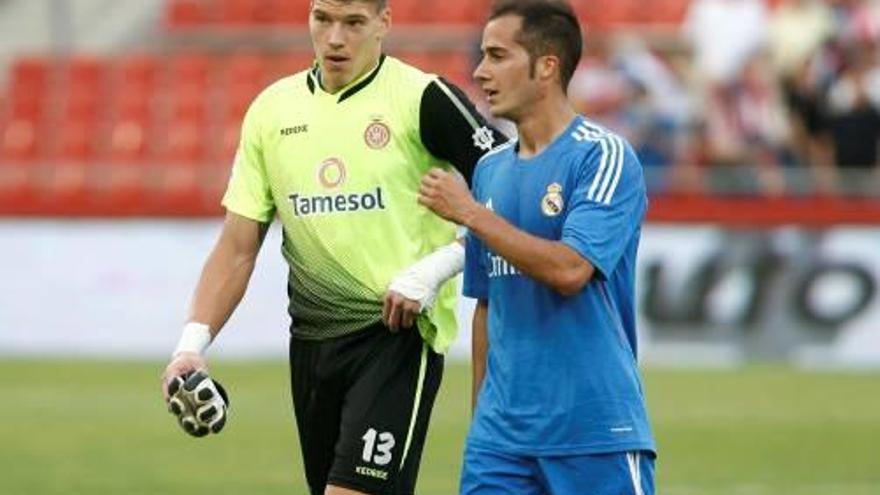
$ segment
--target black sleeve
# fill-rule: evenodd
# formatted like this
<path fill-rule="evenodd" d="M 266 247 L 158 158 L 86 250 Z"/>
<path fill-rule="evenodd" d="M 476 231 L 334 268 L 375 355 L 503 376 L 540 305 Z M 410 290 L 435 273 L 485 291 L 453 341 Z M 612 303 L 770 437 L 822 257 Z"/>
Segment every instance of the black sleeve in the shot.
<path fill-rule="evenodd" d="M 478 112 L 473 104 L 459 88 L 444 79 L 440 78 L 428 84 L 422 96 L 420 110 L 420 135 L 425 148 L 436 157 L 449 162 L 463 175 L 469 184 L 478 161 L 486 152 L 507 141 L 507 137 L 487 122 L 485 118 Z"/>

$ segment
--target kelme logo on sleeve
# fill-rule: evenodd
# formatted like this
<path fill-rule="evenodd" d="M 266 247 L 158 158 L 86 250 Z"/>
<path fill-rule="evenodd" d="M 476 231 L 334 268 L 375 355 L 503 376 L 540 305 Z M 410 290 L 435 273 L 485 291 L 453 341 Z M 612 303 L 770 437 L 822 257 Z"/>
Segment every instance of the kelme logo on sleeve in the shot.
<path fill-rule="evenodd" d="M 363 192 L 351 192 L 331 194 L 305 195 L 298 193 L 289 194 L 288 198 L 293 209 L 294 216 L 301 217 L 365 211 L 386 210 L 381 185 L 374 189 Z M 317 181 L 323 189 L 328 190 L 340 189 L 345 183 L 347 178 L 347 170 L 345 164 L 338 158 L 332 157 L 324 160 L 318 165 L 316 175 Z"/>

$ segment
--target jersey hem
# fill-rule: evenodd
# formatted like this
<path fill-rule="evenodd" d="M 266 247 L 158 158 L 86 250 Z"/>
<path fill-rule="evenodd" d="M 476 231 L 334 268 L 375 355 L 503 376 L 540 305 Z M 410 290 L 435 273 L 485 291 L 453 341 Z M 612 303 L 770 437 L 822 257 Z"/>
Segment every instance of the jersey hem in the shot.
<path fill-rule="evenodd" d="M 511 446 L 501 446 L 469 439 L 466 442 L 468 446 L 497 452 L 506 453 L 522 456 L 562 456 L 585 455 L 604 454 L 637 451 L 649 451 L 656 457 L 656 444 L 649 442 L 632 442 L 624 443 L 579 445 L 564 447 L 548 447 L 542 448 Z"/>
<path fill-rule="evenodd" d="M 380 318 L 365 326 L 357 328 L 347 332 L 326 337 L 313 334 L 306 334 L 297 332 L 293 324 L 289 325 L 288 332 L 290 337 L 301 341 L 318 342 L 322 342 L 342 338 L 351 337 L 357 334 L 378 331 L 392 332 Z M 402 329 L 402 331 L 417 331 L 422 341 L 435 353 L 439 355 L 445 355 L 451 343 L 441 346 L 437 345 L 437 339 L 429 339 L 417 328 Z"/>

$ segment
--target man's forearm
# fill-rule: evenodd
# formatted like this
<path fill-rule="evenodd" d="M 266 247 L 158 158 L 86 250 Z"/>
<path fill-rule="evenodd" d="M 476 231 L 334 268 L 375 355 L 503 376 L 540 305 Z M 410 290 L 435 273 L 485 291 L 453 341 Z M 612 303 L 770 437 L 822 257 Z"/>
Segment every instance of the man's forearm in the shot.
<path fill-rule="evenodd" d="M 487 305 L 485 301 L 478 301 L 473 317 L 472 328 L 472 412 L 475 410 L 480 389 L 482 385 L 485 375 L 488 350 L 487 319 Z"/>
<path fill-rule="evenodd" d="M 219 245 L 211 254 L 206 262 L 194 293 L 188 317 L 188 321 L 200 322 L 208 325 L 213 335 L 217 334 L 240 302 L 244 294 L 255 264 L 255 259 L 244 257 L 237 258 L 230 253 L 224 251 Z"/>
<path fill-rule="evenodd" d="M 191 302 L 187 321 L 209 325 L 213 336 L 218 333 L 242 299 L 254 268 L 258 252 L 269 226 L 234 214 L 228 214 L 223 229 L 218 240 L 204 265 Z"/>
<path fill-rule="evenodd" d="M 480 206 L 474 210 L 474 214 L 467 220 L 466 225 L 472 233 L 479 237 L 487 247 L 530 277 L 567 295 L 577 293 L 593 274 L 594 268 L 574 250 L 560 242 L 539 238 L 515 227 L 487 208 Z"/>

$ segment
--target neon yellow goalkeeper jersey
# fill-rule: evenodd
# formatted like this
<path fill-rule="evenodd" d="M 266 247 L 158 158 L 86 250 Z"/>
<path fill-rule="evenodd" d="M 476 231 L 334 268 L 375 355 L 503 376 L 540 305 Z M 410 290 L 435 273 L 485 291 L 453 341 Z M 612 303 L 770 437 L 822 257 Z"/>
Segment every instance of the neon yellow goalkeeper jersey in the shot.
<path fill-rule="evenodd" d="M 240 143 L 223 203 L 227 210 L 266 224 L 277 215 L 284 229 L 282 252 L 289 266 L 289 308 L 294 336 L 318 340 L 337 337 L 368 327 L 381 319 L 383 295 L 393 276 L 437 248 L 454 240 L 456 228 L 417 203 L 420 179 L 433 166 L 457 168 L 468 181 L 481 155 L 506 139 L 482 119 L 462 92 L 449 83 L 385 55 L 375 69 L 333 95 L 320 87 L 320 70 L 318 66 L 274 83 L 255 99 L 244 118 Z M 455 336 L 456 325 L 454 313 L 457 288 L 453 280 L 443 286 L 432 309 L 417 322 L 422 336 L 437 352 L 444 352 Z"/>

